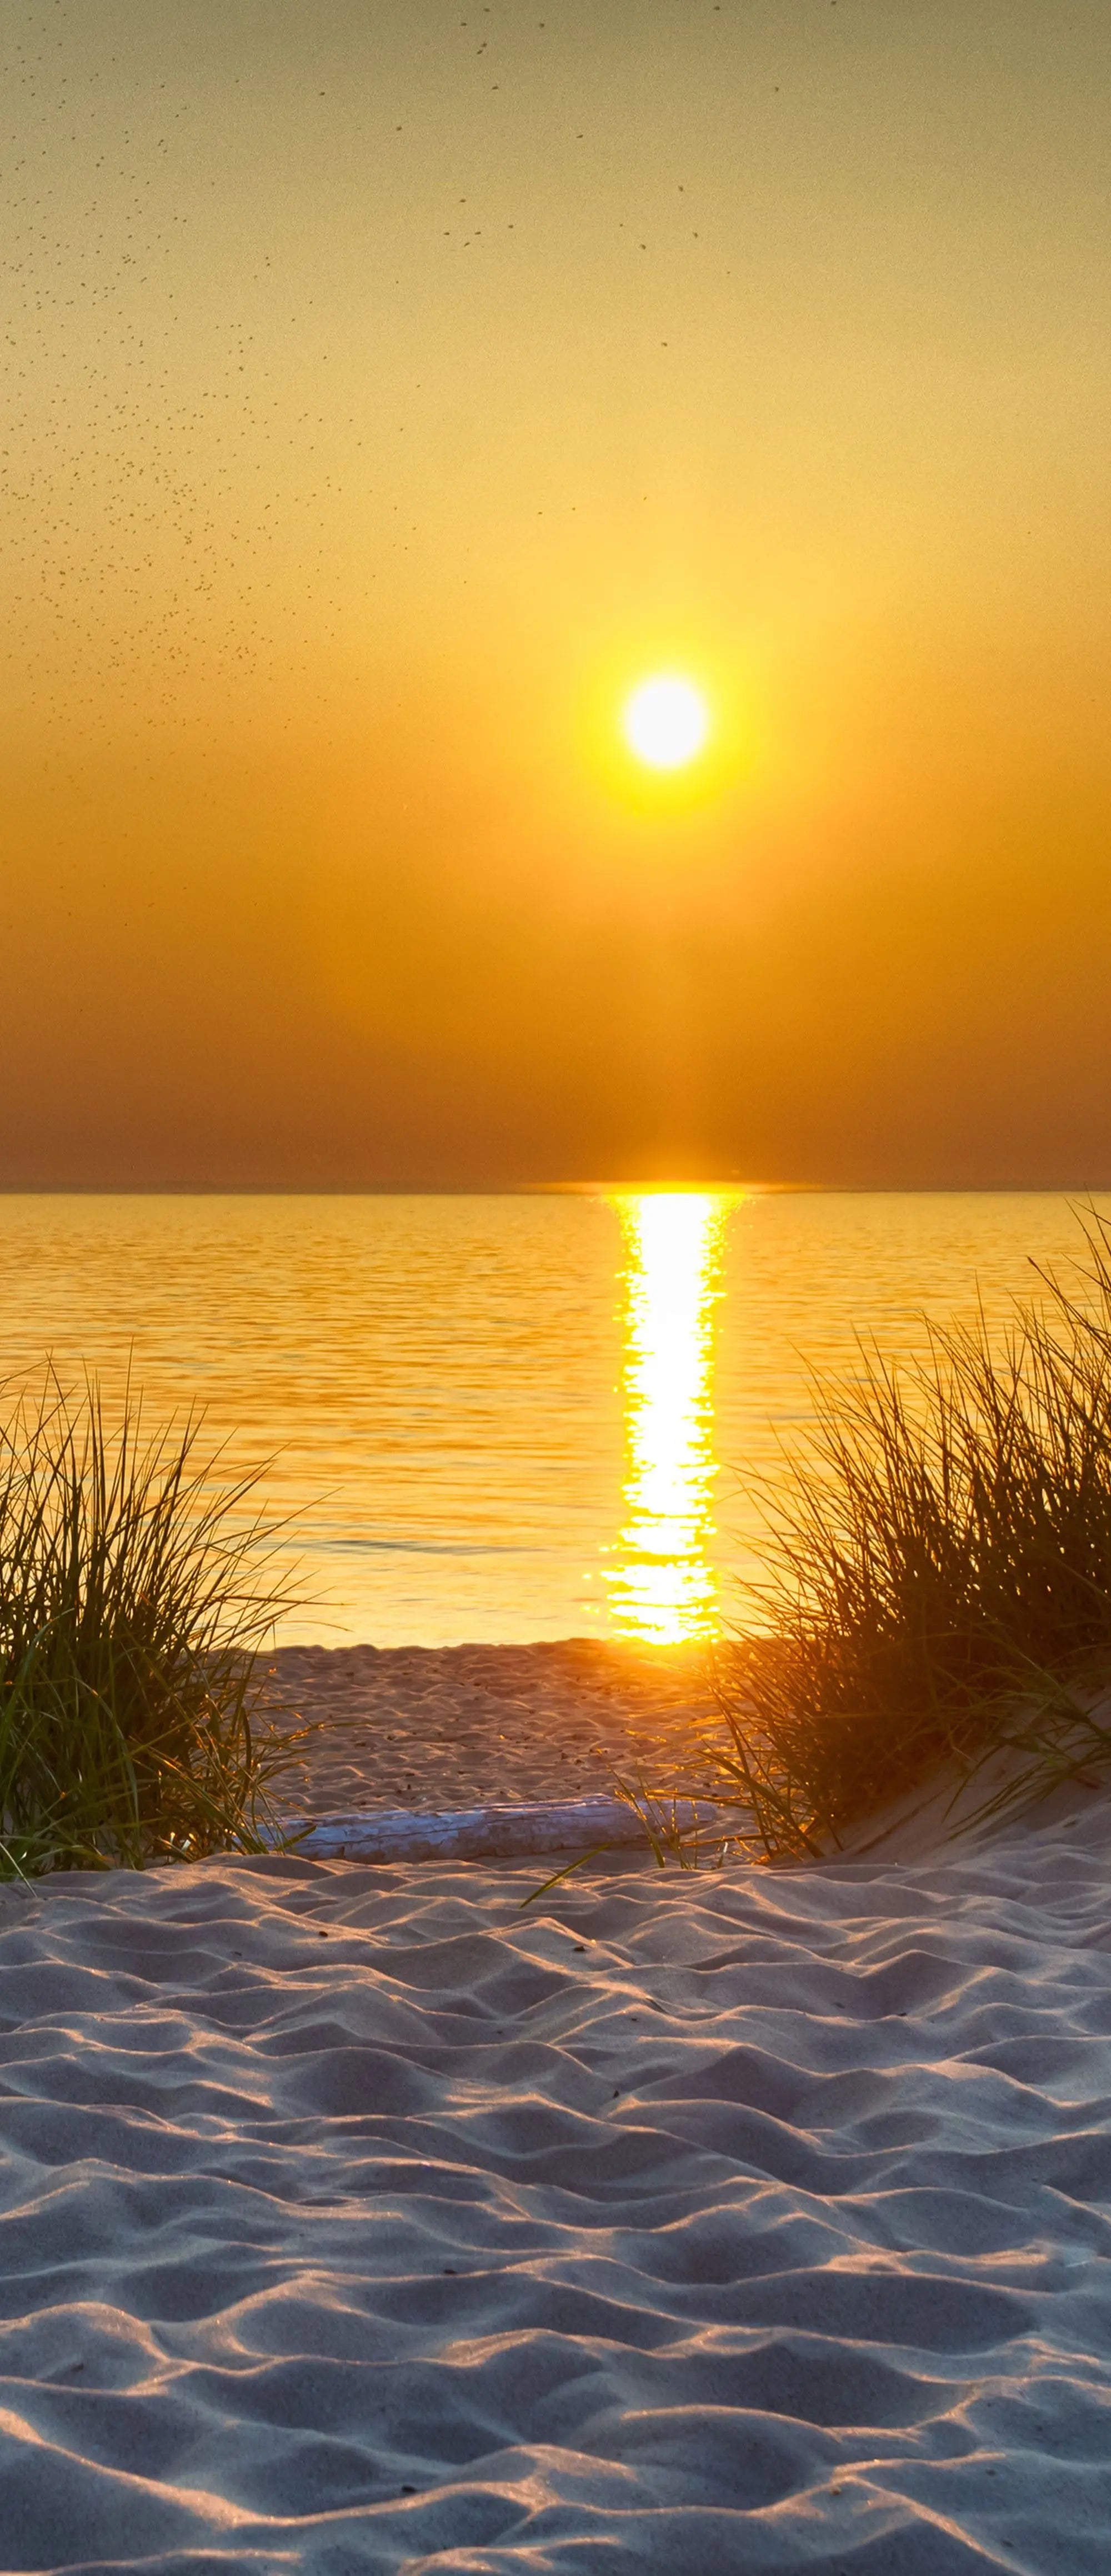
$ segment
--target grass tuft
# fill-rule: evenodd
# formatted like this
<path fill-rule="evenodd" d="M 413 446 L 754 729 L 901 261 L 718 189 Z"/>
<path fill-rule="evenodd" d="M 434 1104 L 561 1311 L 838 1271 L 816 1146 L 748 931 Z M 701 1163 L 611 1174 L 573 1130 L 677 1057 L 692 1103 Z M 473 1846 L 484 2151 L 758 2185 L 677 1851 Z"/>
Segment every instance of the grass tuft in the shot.
<path fill-rule="evenodd" d="M 1092 1212 L 1071 1280 L 1039 1272 L 1040 1294 L 1016 1306 L 1008 1331 L 993 1334 L 982 1313 L 972 1326 L 931 1331 L 926 1358 L 899 1368 L 863 1348 L 857 1375 L 816 1392 L 816 1428 L 767 1503 L 768 1534 L 754 1625 L 716 1650 L 710 1671 L 722 1729 L 702 1750 L 700 1795 L 712 1769 L 724 1836 L 776 1859 L 826 1853 L 875 1812 L 949 1770 L 962 1801 L 962 1827 L 1024 1808 L 1063 1780 L 1095 1777 L 1111 1768 L 1111 1726 L 1104 1697 L 1111 1683 L 1111 1234 Z"/>
<path fill-rule="evenodd" d="M 119 1421 L 109 1426 L 95 1383 L 74 1400 L 49 1370 L 38 1401 L 20 1395 L 0 1429 L 0 1876 L 194 1859 L 222 1850 L 259 1851 L 268 1847 L 267 1786 L 297 1758 L 261 1708 L 266 1679 L 259 1662 L 277 1614 L 291 1599 L 288 1581 L 273 1574 L 276 1532 L 251 1511 L 257 1475 L 216 1487 L 213 1459 L 199 1450 L 201 1423 L 195 1415 L 147 1440 L 140 1401 L 127 1394 Z"/>

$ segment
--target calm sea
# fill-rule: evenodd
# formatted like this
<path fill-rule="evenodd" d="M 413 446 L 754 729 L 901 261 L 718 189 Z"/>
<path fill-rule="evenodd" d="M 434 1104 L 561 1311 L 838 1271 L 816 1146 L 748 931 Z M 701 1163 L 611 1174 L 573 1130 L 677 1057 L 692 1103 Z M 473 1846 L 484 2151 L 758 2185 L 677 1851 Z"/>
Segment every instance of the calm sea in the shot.
<path fill-rule="evenodd" d="M 35 1379 L 49 1352 L 68 1381 L 88 1366 L 114 1395 L 130 1362 L 152 1421 L 199 1401 L 232 1469 L 264 1468 L 263 1501 L 291 1521 L 311 1607 L 282 1631 L 288 1640 L 448 1643 L 613 1634 L 665 1641 L 711 1632 L 729 1606 L 757 1522 L 752 1487 L 808 1417 L 808 1366 L 826 1375 L 851 1366 L 856 1333 L 904 1353 L 922 1342 L 922 1319 L 969 1313 L 979 1291 L 993 1315 L 1035 1282 L 1029 1263 L 1066 1260 L 1079 1238 L 1071 1202 L 1052 1194 L 860 1195 L 589 1192 L 508 1196 L 0 1197 L 0 1368 L 9 1380 Z"/>

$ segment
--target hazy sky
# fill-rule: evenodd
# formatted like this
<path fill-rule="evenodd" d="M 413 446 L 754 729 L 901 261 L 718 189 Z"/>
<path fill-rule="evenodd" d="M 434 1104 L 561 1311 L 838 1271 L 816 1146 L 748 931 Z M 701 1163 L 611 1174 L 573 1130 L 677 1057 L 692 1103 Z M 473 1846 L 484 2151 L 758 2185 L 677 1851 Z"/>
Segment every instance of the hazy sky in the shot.
<path fill-rule="evenodd" d="M 292 1185 L 698 1175 L 909 1184 L 1111 1181 L 1109 600 L 1111 12 L 1097 0 L 291 0 L 0 0 L 4 221 L 2 936 L 0 1184 Z M 709 693 L 716 738 L 689 788 L 636 782 L 616 734 L 622 692 L 655 666 L 685 667 Z"/>

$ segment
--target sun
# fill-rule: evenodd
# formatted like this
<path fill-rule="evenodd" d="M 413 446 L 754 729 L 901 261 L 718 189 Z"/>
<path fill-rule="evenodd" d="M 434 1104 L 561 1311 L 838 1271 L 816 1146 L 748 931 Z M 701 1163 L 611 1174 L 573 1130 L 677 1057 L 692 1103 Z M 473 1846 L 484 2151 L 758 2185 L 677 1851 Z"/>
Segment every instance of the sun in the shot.
<path fill-rule="evenodd" d="M 623 709 L 622 728 L 627 745 L 638 759 L 658 771 L 673 771 L 685 766 L 703 750 L 710 732 L 710 713 L 703 695 L 689 679 L 677 673 L 657 673 L 643 680 L 631 693 Z"/>

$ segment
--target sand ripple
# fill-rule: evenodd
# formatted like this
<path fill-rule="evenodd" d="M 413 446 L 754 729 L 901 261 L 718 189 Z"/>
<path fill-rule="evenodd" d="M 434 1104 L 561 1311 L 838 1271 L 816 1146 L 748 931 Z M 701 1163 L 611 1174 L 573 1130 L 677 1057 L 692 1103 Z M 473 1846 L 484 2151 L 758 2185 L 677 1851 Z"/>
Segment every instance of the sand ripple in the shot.
<path fill-rule="evenodd" d="M 825 2576 L 960 2576 L 963 2570 L 1073 2571 L 1111 2564 L 1111 1910 L 1106 1812 L 1073 1827 L 1012 1836 L 961 1861 L 660 1879 L 637 1862 L 571 1881 L 522 1915 L 535 1865 L 376 1868 L 283 1860 L 74 1881 L 0 1912 L 0 2114 L 5 2152 L 0 2240 L 0 2549 L 7 2570 L 374 2571 L 471 2576 L 825 2571 Z"/>

